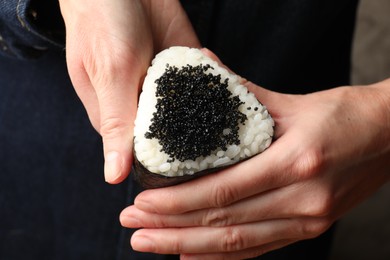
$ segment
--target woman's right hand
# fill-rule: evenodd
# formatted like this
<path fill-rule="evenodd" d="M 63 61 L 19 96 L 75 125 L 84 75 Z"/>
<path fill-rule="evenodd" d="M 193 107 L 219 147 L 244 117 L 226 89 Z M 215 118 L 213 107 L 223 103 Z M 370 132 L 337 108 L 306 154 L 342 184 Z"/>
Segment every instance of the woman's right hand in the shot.
<path fill-rule="evenodd" d="M 200 47 L 199 42 L 187 17 L 179 2 L 175 0 L 136 0 L 132 1 L 124 0 L 87 0 L 83 1 L 71 0 L 59 0 L 61 10 L 66 26 L 66 56 L 69 74 L 75 89 L 85 107 L 93 127 L 102 135 L 105 160 L 105 180 L 110 183 L 118 183 L 125 179 L 130 171 L 132 159 L 133 125 L 136 114 L 138 97 L 143 78 L 154 54 L 162 49 L 175 45 L 180 45 L 194 47 Z"/>

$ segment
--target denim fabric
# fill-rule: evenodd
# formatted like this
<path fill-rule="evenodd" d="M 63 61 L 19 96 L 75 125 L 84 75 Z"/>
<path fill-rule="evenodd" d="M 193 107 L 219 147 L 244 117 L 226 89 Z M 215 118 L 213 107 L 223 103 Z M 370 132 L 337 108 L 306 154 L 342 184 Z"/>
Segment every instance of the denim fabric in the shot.
<path fill-rule="evenodd" d="M 133 252 L 128 244 L 131 231 L 121 227 L 118 220 L 119 212 L 132 202 L 139 189 L 131 178 L 119 185 L 109 185 L 104 182 L 101 137 L 92 129 L 84 109 L 73 89 L 67 73 L 63 48 L 63 25 L 58 8 L 58 2 L 53 0 L 8 0 L 0 2 L 0 53 L 6 54 L 0 57 L 0 260 L 31 260 L 40 259 L 61 260 L 72 259 L 101 260 L 126 259 L 145 260 L 178 258 L 173 256 L 163 256 Z M 181 0 L 203 44 L 214 51 L 235 71 L 253 81 L 266 87 L 285 92 L 304 93 L 349 83 L 349 56 L 356 4 L 355 0 L 304 1 L 266 0 Z M 330 247 L 333 229 L 318 238 L 298 243 L 265 255 L 260 259 L 326 259 Z"/>
<path fill-rule="evenodd" d="M 49 49 L 64 47 L 64 26 L 58 6 L 58 1 L 46 0 L 5 0 L 0 3 L 0 54 L 12 57 L 21 58 L 34 58 L 41 55 Z"/>
<path fill-rule="evenodd" d="M 103 173 L 103 162 L 101 138 L 91 126 L 84 109 L 76 95 L 68 78 L 64 56 L 59 52 L 49 52 L 43 57 L 36 60 L 22 60 L 0 57 L 0 260 L 90 260 L 139 259 L 163 259 L 162 256 L 132 253 L 129 244 L 129 231 L 121 227 L 118 218 L 120 211 L 131 202 L 138 190 L 131 177 L 121 185 L 109 185 L 104 182 Z"/>

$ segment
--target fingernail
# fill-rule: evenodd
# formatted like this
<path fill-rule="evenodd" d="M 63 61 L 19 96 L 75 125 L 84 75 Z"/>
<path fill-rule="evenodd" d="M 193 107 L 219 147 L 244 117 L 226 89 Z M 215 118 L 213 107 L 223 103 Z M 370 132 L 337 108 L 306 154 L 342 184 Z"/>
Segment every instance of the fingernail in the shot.
<path fill-rule="evenodd" d="M 109 182 L 113 182 L 119 178 L 121 174 L 122 164 L 122 163 L 119 152 L 113 151 L 108 153 L 105 156 L 105 162 L 104 169 L 105 181 L 111 183 Z"/>
<path fill-rule="evenodd" d="M 155 246 L 154 242 L 149 238 L 142 235 L 140 235 L 134 234 L 131 239 L 131 244 L 133 249 L 137 251 L 148 252 L 154 252 Z"/>

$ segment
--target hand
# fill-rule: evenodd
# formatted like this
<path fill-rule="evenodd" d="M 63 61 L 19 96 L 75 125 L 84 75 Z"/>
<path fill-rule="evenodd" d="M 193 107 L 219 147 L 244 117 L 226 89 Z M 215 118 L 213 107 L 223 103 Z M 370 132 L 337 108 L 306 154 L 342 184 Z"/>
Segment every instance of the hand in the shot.
<path fill-rule="evenodd" d="M 61 11 L 66 25 L 66 54 L 68 69 L 72 82 L 77 93 L 84 105 L 94 128 L 100 133 L 103 139 L 105 159 L 105 179 L 111 183 L 119 183 L 128 175 L 132 162 L 133 123 L 136 113 L 138 96 L 143 78 L 154 54 L 162 49 L 175 45 L 183 45 L 193 47 L 199 47 L 199 42 L 184 11 L 177 0 L 163 0 L 159 1 L 147 0 L 130 1 L 126 0 L 88 0 L 84 1 L 70 0 L 60 0 Z"/>
<path fill-rule="evenodd" d="M 248 82 L 244 83 L 269 110 L 276 123 L 276 140 L 264 153 L 220 172 L 177 186 L 145 191 L 139 194 L 133 205 L 123 210 L 120 219 L 123 226 L 131 228 L 142 228 L 135 232 L 130 242 L 134 250 L 167 254 L 181 254 L 182 259 L 240 259 L 254 257 L 297 241 L 316 237 L 325 231 L 339 218 L 351 208 L 369 196 L 390 178 L 390 80 L 375 85 L 356 87 L 342 87 L 306 95 L 288 95 L 272 92 Z"/>

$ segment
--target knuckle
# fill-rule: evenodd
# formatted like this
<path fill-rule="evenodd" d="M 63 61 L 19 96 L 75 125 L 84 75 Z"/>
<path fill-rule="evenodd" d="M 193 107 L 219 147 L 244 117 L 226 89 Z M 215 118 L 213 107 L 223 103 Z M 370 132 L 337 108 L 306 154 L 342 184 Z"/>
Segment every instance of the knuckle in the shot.
<path fill-rule="evenodd" d="M 313 219 L 307 220 L 303 220 L 303 223 L 301 223 L 299 232 L 302 237 L 307 238 L 313 238 L 318 236 L 323 233 L 330 227 L 331 223 L 327 218 L 317 218 Z"/>
<path fill-rule="evenodd" d="M 179 254 L 183 252 L 183 248 L 182 243 L 180 240 L 176 239 L 172 241 L 172 249 L 173 253 Z"/>
<path fill-rule="evenodd" d="M 241 250 L 245 248 L 245 241 L 244 237 L 241 233 L 238 228 L 234 227 L 230 227 L 226 229 L 225 233 L 221 240 L 221 249 L 226 252 L 237 251 Z"/>
<path fill-rule="evenodd" d="M 302 204 L 301 213 L 306 216 L 313 217 L 323 217 L 330 216 L 335 206 L 335 199 L 330 190 L 327 190 L 323 187 L 315 189 L 315 194 L 310 195 L 312 196 L 307 196 L 306 201 Z"/>
<path fill-rule="evenodd" d="M 328 195 L 322 195 L 318 202 L 316 203 L 312 203 L 312 204 L 309 208 L 308 212 L 306 213 L 310 216 L 315 217 L 322 217 L 330 215 L 332 211 L 333 205 L 333 199 Z"/>
<path fill-rule="evenodd" d="M 165 219 L 166 218 L 161 218 L 157 216 L 153 216 L 150 222 L 152 228 L 153 227 L 162 228 L 166 228 L 170 227 L 170 226 Z M 141 222 L 142 224 L 142 220 L 141 218 Z"/>
<path fill-rule="evenodd" d="M 108 139 L 113 138 L 117 136 L 119 132 L 128 127 L 126 122 L 122 119 L 118 117 L 108 117 L 101 120 L 100 127 L 99 131 L 102 137 L 106 139 Z"/>
<path fill-rule="evenodd" d="M 210 206 L 215 207 L 223 207 L 230 204 L 238 199 L 238 193 L 229 185 L 225 183 L 221 182 L 217 183 L 213 187 L 210 198 Z"/>
<path fill-rule="evenodd" d="M 295 159 L 295 161 L 292 168 L 293 170 L 293 174 L 297 176 L 301 179 L 307 179 L 321 173 L 324 169 L 325 165 L 325 162 L 323 153 L 320 149 L 314 148 L 306 150 L 296 161 Z"/>
<path fill-rule="evenodd" d="M 177 198 L 174 194 L 170 193 L 169 192 L 166 196 L 166 197 L 163 208 L 163 213 L 177 214 L 181 214 L 186 212 L 188 210 L 184 204 L 179 200 Z"/>
<path fill-rule="evenodd" d="M 222 208 L 210 208 L 204 216 L 202 223 L 204 226 L 208 226 L 221 227 L 231 225 L 231 219 L 227 211 Z"/>

